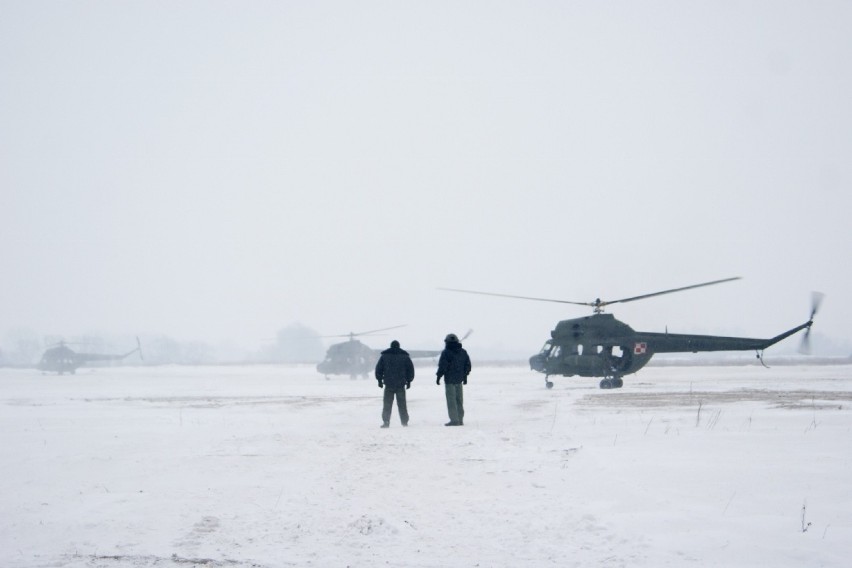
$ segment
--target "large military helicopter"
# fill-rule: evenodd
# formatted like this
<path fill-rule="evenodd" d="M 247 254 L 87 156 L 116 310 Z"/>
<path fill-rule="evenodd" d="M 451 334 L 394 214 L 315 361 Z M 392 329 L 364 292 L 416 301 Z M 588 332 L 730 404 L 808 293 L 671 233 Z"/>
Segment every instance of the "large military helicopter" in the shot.
<path fill-rule="evenodd" d="M 136 341 L 138 346 L 134 349 L 125 353 L 116 355 L 92 353 L 79 353 L 72 350 L 66 342 L 62 341 L 47 349 L 36 367 L 44 372 L 55 372 L 61 375 L 67 372 L 74 374 L 78 368 L 92 361 L 112 361 L 121 360 L 133 354 L 138 352 L 142 359 L 141 344 L 137 336 Z"/>
<path fill-rule="evenodd" d="M 405 327 L 405 324 L 391 327 L 362 332 L 354 332 L 344 335 L 324 336 L 328 337 L 349 337 L 348 341 L 331 345 L 328 349 L 324 360 L 317 364 L 317 371 L 325 375 L 326 379 L 331 375 L 348 375 L 353 379 L 359 376 L 366 378 L 370 372 L 374 370 L 380 354 L 382 350 L 369 347 L 355 338 L 370 335 L 375 335 L 381 332 Z M 411 350 L 404 348 L 412 358 L 427 358 L 436 357 L 441 354 L 441 350 Z M 473 330 L 469 330 L 463 339 L 469 336 Z"/>
<path fill-rule="evenodd" d="M 655 353 L 665 353 L 719 351 L 756 351 L 758 359 L 763 363 L 762 354 L 764 349 L 802 330 L 806 330 L 801 351 L 808 351 L 810 329 L 823 296 L 816 291 L 813 296 L 812 310 L 808 321 L 771 338 L 759 339 L 703 335 L 639 332 L 602 310 L 610 304 L 624 303 L 657 296 L 737 280 L 741 277 L 734 277 L 612 301 L 579 302 L 446 288 L 438 289 L 449 291 L 589 306 L 593 308 L 594 315 L 560 321 L 551 332 L 551 339 L 546 341 L 541 351 L 529 359 L 531 369 L 545 374 L 545 386 L 552 389 L 551 375 L 601 377 L 600 388 L 605 389 L 623 387 L 623 376 L 634 373 L 647 364 Z"/>

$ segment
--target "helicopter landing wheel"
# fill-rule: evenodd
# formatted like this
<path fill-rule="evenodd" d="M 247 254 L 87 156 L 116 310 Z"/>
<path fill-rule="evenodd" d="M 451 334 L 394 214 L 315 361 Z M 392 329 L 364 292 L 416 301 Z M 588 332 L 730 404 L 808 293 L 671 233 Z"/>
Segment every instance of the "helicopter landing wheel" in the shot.
<path fill-rule="evenodd" d="M 601 379 L 599 386 L 602 389 L 609 389 L 613 388 L 613 386 L 611 380 L 607 378 L 606 378 L 602 380 Z"/>
<path fill-rule="evenodd" d="M 611 379 L 612 387 L 613 388 L 622 388 L 623 386 L 623 380 L 619 377 Z"/>
<path fill-rule="evenodd" d="M 547 389 L 552 389 L 553 385 L 553 382 L 548 380 L 547 379 L 545 384 Z"/>

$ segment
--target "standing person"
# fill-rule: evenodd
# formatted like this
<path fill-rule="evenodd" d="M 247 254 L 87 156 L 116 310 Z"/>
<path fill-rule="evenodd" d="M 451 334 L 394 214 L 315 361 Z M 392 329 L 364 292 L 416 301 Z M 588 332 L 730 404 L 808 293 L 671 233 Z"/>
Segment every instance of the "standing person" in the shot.
<path fill-rule="evenodd" d="M 384 388 L 383 407 L 382 417 L 383 423 L 381 428 L 388 428 L 393 405 L 394 396 L 396 399 L 401 422 L 404 427 L 408 425 L 409 417 L 406 400 L 406 391 L 410 386 L 415 374 L 413 364 L 408 353 L 400 348 L 400 343 L 396 340 L 392 340 L 389 349 L 382 351 L 375 369 L 375 374 L 379 388 Z"/>
<path fill-rule="evenodd" d="M 471 370 L 471 362 L 468 354 L 455 334 L 451 333 L 445 337 L 445 348 L 442 352 L 438 364 L 436 384 L 440 385 L 441 378 L 445 378 L 445 390 L 448 412 L 450 421 L 444 426 L 462 426 L 464 417 L 463 396 L 463 385 L 467 385 L 467 378 Z"/>

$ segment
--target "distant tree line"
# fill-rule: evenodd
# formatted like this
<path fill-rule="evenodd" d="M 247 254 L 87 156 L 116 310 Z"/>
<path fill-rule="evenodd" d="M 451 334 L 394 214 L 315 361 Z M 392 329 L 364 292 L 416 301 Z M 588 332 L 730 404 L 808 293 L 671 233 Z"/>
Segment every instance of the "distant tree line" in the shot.
<path fill-rule="evenodd" d="M 142 358 L 135 354 L 120 363 L 124 365 L 147 365 L 180 364 L 193 365 L 239 363 L 316 363 L 324 357 L 325 349 L 319 336 L 313 329 L 295 322 L 279 330 L 274 339 L 252 350 L 228 345 L 214 345 L 200 341 L 180 341 L 163 334 L 143 334 L 139 336 L 142 348 Z M 40 334 L 33 330 L 24 328 L 17 328 L 9 331 L 0 339 L 0 366 L 27 367 L 35 366 L 46 350 L 63 342 L 76 352 L 112 354 L 125 353 L 136 347 L 136 336 L 130 335 L 113 336 L 106 334 L 91 333 L 68 337 L 52 334 Z"/>

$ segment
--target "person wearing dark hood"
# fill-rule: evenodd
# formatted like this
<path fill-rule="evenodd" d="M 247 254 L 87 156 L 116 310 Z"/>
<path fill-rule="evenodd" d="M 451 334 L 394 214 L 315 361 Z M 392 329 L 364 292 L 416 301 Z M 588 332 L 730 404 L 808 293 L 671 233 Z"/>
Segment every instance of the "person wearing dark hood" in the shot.
<path fill-rule="evenodd" d="M 445 338 L 445 348 L 442 352 L 438 364 L 436 384 L 440 385 L 441 378 L 445 378 L 445 390 L 448 412 L 450 421 L 444 426 L 462 426 L 464 417 L 463 396 L 463 385 L 467 385 L 467 378 L 471 370 L 471 362 L 468 354 L 455 334 L 450 333 Z"/>
<path fill-rule="evenodd" d="M 382 351 L 375 369 L 375 374 L 379 388 L 384 388 L 383 407 L 382 417 L 383 423 L 381 428 L 388 428 L 392 411 L 393 403 L 395 396 L 402 426 L 407 426 L 409 421 L 406 399 L 406 389 L 410 388 L 413 379 L 415 375 L 414 366 L 408 353 L 400 348 L 400 343 L 395 339 L 390 345 L 389 349 Z"/>

